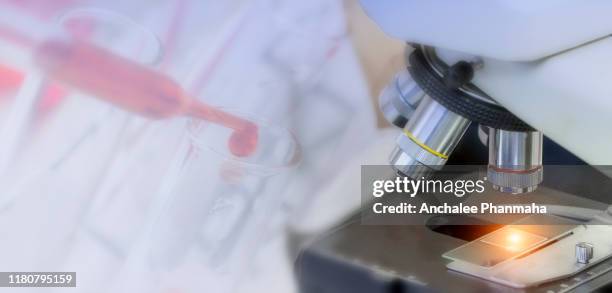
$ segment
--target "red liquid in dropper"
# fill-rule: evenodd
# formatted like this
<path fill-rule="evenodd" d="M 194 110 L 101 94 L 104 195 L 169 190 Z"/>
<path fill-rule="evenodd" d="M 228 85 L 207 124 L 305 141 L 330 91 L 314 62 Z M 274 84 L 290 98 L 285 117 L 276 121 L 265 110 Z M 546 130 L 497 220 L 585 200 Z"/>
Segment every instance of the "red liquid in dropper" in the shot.
<path fill-rule="evenodd" d="M 248 156 L 254 152 L 257 146 L 258 142 L 258 129 L 256 125 L 252 124 L 246 128 L 242 130 L 236 131 L 232 134 L 228 142 L 228 146 L 231 152 L 236 156 L 243 157 Z"/>
<path fill-rule="evenodd" d="M 206 120 L 216 123 L 224 125 L 235 130 L 228 141 L 228 146 L 232 154 L 239 157 L 243 157 L 248 156 L 255 151 L 258 143 L 258 127 L 253 123 L 206 105 L 199 103 L 195 103 L 189 110 L 189 115 L 195 117 L 207 117 Z"/>
<path fill-rule="evenodd" d="M 51 41 L 45 42 L 39 46 L 36 55 L 36 61 L 49 76 L 95 96 L 121 108 L 150 118 L 157 119 L 172 117 L 182 115 L 188 115 L 222 125 L 235 130 L 227 144 L 230 150 L 235 156 L 247 156 L 253 153 L 257 147 L 258 137 L 258 127 L 251 122 L 207 105 L 189 97 L 176 82 L 164 75 L 130 60 L 116 55 L 109 51 L 82 41 Z"/>

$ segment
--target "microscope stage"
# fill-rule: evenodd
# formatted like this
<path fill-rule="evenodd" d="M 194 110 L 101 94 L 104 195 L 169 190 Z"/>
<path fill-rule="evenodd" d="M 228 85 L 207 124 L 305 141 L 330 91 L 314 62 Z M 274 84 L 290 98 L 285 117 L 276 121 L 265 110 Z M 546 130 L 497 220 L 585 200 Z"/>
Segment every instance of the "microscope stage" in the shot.
<path fill-rule="evenodd" d="M 612 289 L 612 259 L 608 258 L 612 250 L 612 243 L 607 239 L 612 233 L 612 226 L 574 226 L 570 233 L 558 233 L 558 241 L 550 241 L 553 237 L 531 230 L 518 234 L 527 237 L 529 243 L 521 256 L 506 259 L 491 267 L 478 266 L 465 261 L 449 261 L 441 255 L 475 241 L 495 243 L 494 247 L 504 242 L 504 237 L 498 236 L 493 230 L 493 237 L 484 236 L 467 242 L 432 230 L 431 227 L 415 225 L 376 226 L 362 225 L 357 216 L 312 242 L 300 255 L 296 265 L 302 293 L 327 292 L 375 293 L 404 292 L 570 292 L 575 289 L 581 292 L 603 292 Z M 594 257 L 588 265 L 576 264 L 574 251 L 575 241 L 589 241 L 597 245 Z M 481 233 L 489 227 L 476 225 L 462 225 L 451 229 L 468 234 L 474 231 Z M 542 242 L 540 237 L 548 238 Z M 511 229 L 504 231 L 515 232 Z"/>

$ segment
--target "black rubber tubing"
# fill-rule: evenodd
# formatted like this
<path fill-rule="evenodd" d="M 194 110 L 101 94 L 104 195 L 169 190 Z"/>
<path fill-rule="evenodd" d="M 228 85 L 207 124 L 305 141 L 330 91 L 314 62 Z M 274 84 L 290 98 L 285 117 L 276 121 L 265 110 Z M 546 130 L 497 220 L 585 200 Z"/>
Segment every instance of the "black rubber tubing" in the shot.
<path fill-rule="evenodd" d="M 457 89 L 449 88 L 446 84 L 443 78 L 439 76 L 427 62 L 424 55 L 420 49 L 415 49 L 410 56 L 408 69 L 412 77 L 425 93 L 449 110 L 467 119 L 480 124 L 494 128 L 512 131 L 526 132 L 535 130 L 530 126 L 503 107 L 499 106 L 480 100 L 465 93 Z"/>

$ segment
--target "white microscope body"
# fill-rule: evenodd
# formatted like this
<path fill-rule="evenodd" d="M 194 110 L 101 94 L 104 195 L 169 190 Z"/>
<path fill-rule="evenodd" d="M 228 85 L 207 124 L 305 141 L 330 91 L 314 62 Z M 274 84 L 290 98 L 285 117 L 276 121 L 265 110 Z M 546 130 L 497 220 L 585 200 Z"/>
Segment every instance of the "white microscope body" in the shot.
<path fill-rule="evenodd" d="M 612 124 L 612 39 L 609 35 L 612 31 L 612 1 L 546 0 L 539 1 L 517 0 L 420 1 L 412 0 L 361 0 L 362 5 L 368 15 L 390 36 L 409 42 L 432 47 L 439 58 L 449 65 L 461 60 L 479 59 L 481 64 L 474 74 L 471 82 L 502 106 L 525 122 L 546 135 L 588 163 L 594 165 L 612 165 L 612 137 L 610 128 Z"/>

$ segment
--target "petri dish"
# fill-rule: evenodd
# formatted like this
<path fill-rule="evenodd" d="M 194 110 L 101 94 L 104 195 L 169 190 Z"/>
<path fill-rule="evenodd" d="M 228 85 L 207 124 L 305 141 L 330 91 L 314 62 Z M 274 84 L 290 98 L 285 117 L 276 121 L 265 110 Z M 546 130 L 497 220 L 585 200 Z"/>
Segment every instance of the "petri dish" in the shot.
<path fill-rule="evenodd" d="M 275 124 L 254 114 L 234 109 L 224 108 L 219 109 L 251 122 L 256 125 L 257 139 L 255 147 L 252 153 L 243 156 L 234 154 L 231 150 L 237 146 L 231 144 L 241 143 L 240 141 L 236 142 L 233 138 L 235 131 L 231 129 L 199 119 L 193 119 L 189 120 L 187 128 L 191 141 L 196 151 L 205 151 L 218 157 L 225 161 L 224 167 L 221 171 L 233 177 L 246 173 L 250 175 L 269 176 L 277 174 L 297 166 L 303 157 L 301 147 L 295 135 L 284 126 Z"/>

